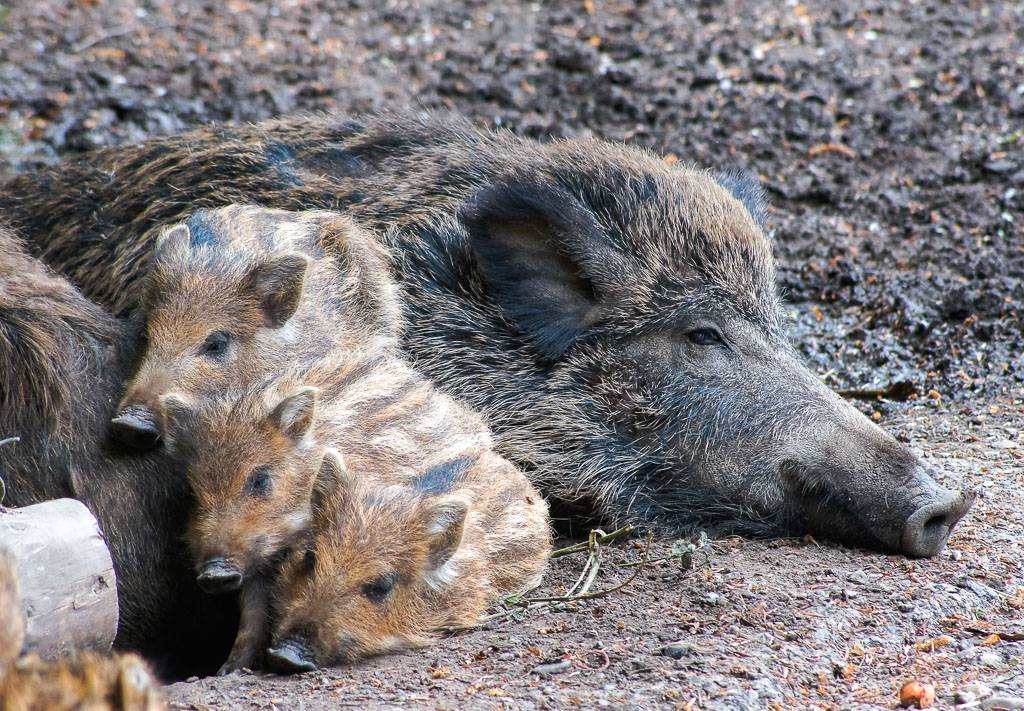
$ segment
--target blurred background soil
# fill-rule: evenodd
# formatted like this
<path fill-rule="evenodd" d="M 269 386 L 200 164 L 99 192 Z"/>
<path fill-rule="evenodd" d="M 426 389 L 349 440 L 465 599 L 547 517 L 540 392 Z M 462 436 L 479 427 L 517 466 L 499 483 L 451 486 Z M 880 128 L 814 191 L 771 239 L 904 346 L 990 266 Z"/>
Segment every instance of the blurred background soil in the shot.
<path fill-rule="evenodd" d="M 621 593 L 452 638 L 431 650 L 291 679 L 243 675 L 174 685 L 170 694 L 185 708 L 330 708 L 340 705 L 500 708 L 587 707 L 772 708 L 892 706 L 900 682 L 916 677 L 937 682 L 941 707 L 974 679 L 1009 697 L 1024 695 L 1024 642 L 1011 641 L 1024 616 L 1024 11 L 1022 2 L 869 1 L 568 2 L 249 0 L 0 0 L 0 175 L 26 171 L 99 146 L 124 144 L 210 122 L 251 121 L 295 111 L 365 112 L 419 109 L 453 110 L 487 125 L 537 137 L 593 135 L 652 148 L 672 160 L 713 168 L 741 168 L 759 175 L 772 203 L 770 221 L 796 343 L 826 381 L 857 400 L 868 415 L 923 452 L 945 484 L 978 487 L 983 496 L 941 557 L 913 562 L 806 541 L 716 543 L 709 559 L 684 572 L 674 560 L 649 566 Z M 610 587 L 633 571 L 615 564 L 641 559 L 637 543 L 612 544 L 599 583 Z M 574 581 L 583 560 L 571 556 L 556 561 L 545 593 Z M 545 677 L 530 670 L 562 658 L 569 668 Z M 672 541 L 654 541 L 651 557 L 669 556 Z"/>

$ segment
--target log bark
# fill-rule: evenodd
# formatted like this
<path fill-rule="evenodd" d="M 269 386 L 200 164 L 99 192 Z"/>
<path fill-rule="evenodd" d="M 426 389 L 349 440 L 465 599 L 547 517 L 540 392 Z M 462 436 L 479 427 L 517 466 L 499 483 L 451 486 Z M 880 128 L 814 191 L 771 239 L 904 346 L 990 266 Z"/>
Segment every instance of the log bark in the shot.
<path fill-rule="evenodd" d="M 14 560 L 26 619 L 24 653 L 33 652 L 45 658 L 53 658 L 74 650 L 85 649 L 105 652 L 110 649 L 117 630 L 118 608 L 113 562 L 95 517 L 81 502 L 71 499 L 59 499 L 17 509 L 0 509 L 0 546 L 6 549 Z"/>

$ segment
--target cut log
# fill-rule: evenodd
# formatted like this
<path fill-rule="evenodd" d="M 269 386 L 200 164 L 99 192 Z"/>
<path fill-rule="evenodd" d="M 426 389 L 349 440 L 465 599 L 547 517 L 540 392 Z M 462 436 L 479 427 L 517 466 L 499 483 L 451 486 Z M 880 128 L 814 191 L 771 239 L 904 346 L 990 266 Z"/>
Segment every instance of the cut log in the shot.
<path fill-rule="evenodd" d="M 6 549 L 14 560 L 26 622 L 24 653 L 33 652 L 45 658 L 53 658 L 74 650 L 85 649 L 105 652 L 109 650 L 116 633 L 118 618 L 116 583 L 111 556 L 94 516 L 81 502 L 71 499 L 59 499 L 17 509 L 0 509 L 0 546 Z"/>

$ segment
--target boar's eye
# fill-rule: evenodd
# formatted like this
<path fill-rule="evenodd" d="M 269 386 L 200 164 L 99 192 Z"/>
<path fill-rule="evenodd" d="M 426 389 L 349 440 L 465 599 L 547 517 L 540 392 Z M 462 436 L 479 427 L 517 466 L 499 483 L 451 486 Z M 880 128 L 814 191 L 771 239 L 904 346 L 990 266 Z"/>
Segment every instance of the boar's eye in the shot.
<path fill-rule="evenodd" d="M 303 570 L 307 573 L 312 573 L 316 565 L 316 554 L 314 550 L 307 550 L 304 554 L 302 561 Z"/>
<path fill-rule="evenodd" d="M 200 349 L 202 355 L 214 358 L 222 357 L 226 353 L 230 338 L 229 334 L 222 331 L 218 331 L 208 335 Z"/>
<path fill-rule="evenodd" d="M 724 345 L 724 341 L 718 331 L 712 328 L 701 328 L 689 331 L 685 334 L 692 343 L 702 346 Z"/>
<path fill-rule="evenodd" d="M 396 583 L 396 576 L 393 574 L 386 574 L 366 583 L 362 587 L 362 594 L 375 603 L 382 603 L 389 597 Z"/>
<path fill-rule="evenodd" d="M 246 482 L 246 490 L 249 495 L 259 497 L 266 497 L 270 492 L 272 484 L 271 474 L 269 468 L 262 466 L 254 469 L 250 474 Z"/>

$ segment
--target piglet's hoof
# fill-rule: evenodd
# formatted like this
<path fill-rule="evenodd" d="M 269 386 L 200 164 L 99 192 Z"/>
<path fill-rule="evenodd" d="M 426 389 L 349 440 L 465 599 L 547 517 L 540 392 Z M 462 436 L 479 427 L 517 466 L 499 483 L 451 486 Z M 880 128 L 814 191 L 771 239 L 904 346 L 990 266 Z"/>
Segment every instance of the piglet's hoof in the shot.
<path fill-rule="evenodd" d="M 226 676 L 238 672 L 251 672 L 250 665 L 230 659 L 217 670 L 217 676 Z"/>

